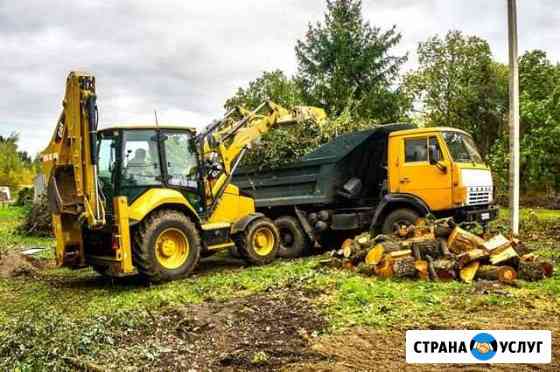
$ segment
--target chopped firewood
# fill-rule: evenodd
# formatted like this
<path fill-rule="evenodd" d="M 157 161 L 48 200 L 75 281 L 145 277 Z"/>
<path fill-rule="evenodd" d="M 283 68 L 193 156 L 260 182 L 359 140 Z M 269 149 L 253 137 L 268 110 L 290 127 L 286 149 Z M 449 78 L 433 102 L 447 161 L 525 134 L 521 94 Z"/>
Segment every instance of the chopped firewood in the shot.
<path fill-rule="evenodd" d="M 457 265 L 459 269 L 460 269 L 466 266 L 472 262 L 475 261 L 488 257 L 488 253 L 486 250 L 477 248 L 478 249 L 473 249 L 463 253 L 458 256 L 457 257 Z"/>
<path fill-rule="evenodd" d="M 515 238 L 511 242 L 513 247 L 520 257 L 530 253 L 530 249 L 524 243 L 519 240 Z"/>
<path fill-rule="evenodd" d="M 375 274 L 383 278 L 389 278 L 393 276 L 394 275 L 393 266 L 394 260 L 390 257 L 389 256 L 385 256 L 381 262 L 377 265 L 375 266 L 374 270 Z"/>
<path fill-rule="evenodd" d="M 500 266 L 486 265 L 482 265 L 478 270 L 476 277 L 480 279 L 489 280 L 497 280 L 503 283 L 510 283 L 514 282 L 517 277 L 517 273 L 512 267 L 508 266 Z"/>
<path fill-rule="evenodd" d="M 368 252 L 365 259 L 365 263 L 369 265 L 376 265 L 380 263 L 383 257 L 385 251 L 384 246 L 383 244 L 378 244 Z"/>
<path fill-rule="evenodd" d="M 441 253 L 444 257 L 448 257 L 452 255 L 449 249 L 447 239 L 441 238 L 439 240 Z"/>
<path fill-rule="evenodd" d="M 447 239 L 451 234 L 453 230 L 454 229 L 447 225 L 439 224 L 441 225 L 435 225 L 434 228 L 434 235 L 439 238 L 445 238 Z"/>
<path fill-rule="evenodd" d="M 363 262 L 356 266 L 356 271 L 357 273 L 365 275 L 370 276 L 374 274 L 374 266 L 366 264 L 366 263 Z"/>
<path fill-rule="evenodd" d="M 490 256 L 490 261 L 492 265 L 493 265 L 504 262 L 518 256 L 518 255 L 514 248 L 510 247 L 498 253 L 492 254 Z"/>
<path fill-rule="evenodd" d="M 423 280 L 429 280 L 430 277 L 429 273 L 428 262 L 424 260 L 416 260 L 415 263 L 415 267 L 417 271 L 418 275 L 419 278 Z"/>
<path fill-rule="evenodd" d="M 415 225 L 411 225 L 405 226 L 407 225 L 404 225 L 400 226 L 398 231 L 397 234 L 400 238 L 410 238 L 414 237 L 416 233 L 416 229 L 417 229 Z"/>
<path fill-rule="evenodd" d="M 503 250 L 507 248 L 511 245 L 511 242 L 501 234 L 499 234 L 488 240 L 483 244 L 483 248 L 487 250 L 487 251 L 491 253 L 495 251 L 499 251 Z"/>
<path fill-rule="evenodd" d="M 402 250 L 391 252 L 389 252 L 388 255 L 389 256 L 394 259 L 396 259 L 404 257 L 408 257 L 412 255 L 412 250 L 408 249 L 404 249 L 406 250 Z"/>
<path fill-rule="evenodd" d="M 441 255 L 441 252 L 439 242 L 436 240 L 420 240 L 412 243 L 412 248 L 415 253 L 417 259 L 423 259 L 427 254 L 433 257 L 437 257 Z"/>
<path fill-rule="evenodd" d="M 537 281 L 552 276 L 554 270 L 553 266 L 550 262 L 536 259 L 531 261 L 522 259 L 519 262 L 518 271 L 519 269 L 519 278 L 528 281 Z"/>
<path fill-rule="evenodd" d="M 346 258 L 350 257 L 353 249 L 354 241 L 355 240 L 349 239 L 345 239 L 341 246 L 342 254 L 342 256 Z"/>
<path fill-rule="evenodd" d="M 439 280 L 449 281 L 455 279 L 456 276 L 454 268 L 455 266 L 455 261 L 448 259 L 438 259 L 433 261 L 433 266 Z"/>
<path fill-rule="evenodd" d="M 416 261 L 414 257 L 409 256 L 404 258 L 396 259 L 393 264 L 393 268 L 394 276 L 401 278 L 406 277 L 416 277 L 416 267 L 415 265 Z"/>
<path fill-rule="evenodd" d="M 453 231 L 449 237 L 448 242 L 449 250 L 455 254 L 459 254 L 472 249 L 478 248 L 484 244 L 484 240 L 476 235 L 465 230 L 457 226 Z"/>
<path fill-rule="evenodd" d="M 427 255 L 426 258 L 428 262 L 428 268 L 430 275 L 431 279 L 435 281 L 439 281 L 439 278 L 434 266 L 434 262 L 433 258 L 429 255 Z"/>
<path fill-rule="evenodd" d="M 362 248 L 353 254 L 350 258 L 354 266 L 355 265 L 356 266 L 360 264 L 361 263 L 363 263 L 369 251 L 367 248 Z"/>
<path fill-rule="evenodd" d="M 459 274 L 461 279 L 462 280 L 467 283 L 472 283 L 473 280 L 480 266 L 480 262 L 476 261 L 472 262 L 461 269 Z"/>
<path fill-rule="evenodd" d="M 380 245 L 382 245 L 385 253 L 388 253 L 401 250 L 403 249 L 399 243 L 397 242 L 385 241 L 387 242 L 380 243 Z"/>
<path fill-rule="evenodd" d="M 366 233 L 359 236 L 355 239 L 356 243 L 362 248 L 370 247 L 372 244 L 371 238 L 369 234 Z"/>
<path fill-rule="evenodd" d="M 353 270 L 354 268 L 354 266 L 351 260 L 349 259 L 343 259 L 342 262 L 342 267 L 345 269 L 349 270 Z"/>

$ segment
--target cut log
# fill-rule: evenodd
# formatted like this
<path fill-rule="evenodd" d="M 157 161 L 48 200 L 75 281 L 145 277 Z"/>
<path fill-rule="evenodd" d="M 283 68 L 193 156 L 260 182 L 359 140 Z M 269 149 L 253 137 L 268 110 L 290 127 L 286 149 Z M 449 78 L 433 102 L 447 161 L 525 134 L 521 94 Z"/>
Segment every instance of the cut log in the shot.
<path fill-rule="evenodd" d="M 511 242 L 513 247 L 520 257 L 530 253 L 530 250 L 528 246 L 526 245 L 521 241 L 515 238 Z"/>
<path fill-rule="evenodd" d="M 552 276 L 554 270 L 553 266 L 550 262 L 534 259 L 536 260 L 529 261 L 521 259 L 519 262 L 519 278 L 528 281 L 537 281 Z"/>
<path fill-rule="evenodd" d="M 369 234 L 370 233 L 366 233 L 360 235 L 354 239 L 357 244 L 362 248 L 366 248 L 371 247 L 371 246 L 373 243 Z"/>
<path fill-rule="evenodd" d="M 358 264 L 363 263 L 369 251 L 367 248 L 361 248 L 361 249 L 354 253 L 350 259 L 355 266 L 360 265 Z"/>
<path fill-rule="evenodd" d="M 511 245 L 511 242 L 501 234 L 499 234 L 484 242 L 483 247 L 485 249 L 490 253 L 492 253 L 495 251 L 499 251 L 503 250 L 507 248 Z"/>
<path fill-rule="evenodd" d="M 352 251 L 354 250 L 354 240 L 350 239 L 346 239 L 342 244 L 341 246 L 342 254 L 343 257 L 348 258 L 352 255 Z"/>
<path fill-rule="evenodd" d="M 449 249 L 447 239 L 441 238 L 439 238 L 440 248 L 441 252 L 444 257 L 450 257 L 452 254 Z"/>
<path fill-rule="evenodd" d="M 503 283 L 513 283 L 517 277 L 517 273 L 512 267 L 508 266 L 500 266 L 486 265 L 482 265 L 478 270 L 476 278 L 486 280 L 497 280 Z"/>
<path fill-rule="evenodd" d="M 374 274 L 374 267 L 363 262 L 356 266 L 356 272 L 360 274 L 370 276 Z"/>
<path fill-rule="evenodd" d="M 511 246 L 500 252 L 496 253 L 490 255 L 490 263 L 493 265 L 507 261 L 515 257 L 518 257 L 518 255 L 514 248 Z"/>
<path fill-rule="evenodd" d="M 428 268 L 431 279 L 435 281 L 439 281 L 439 278 L 434 266 L 434 261 L 432 257 L 428 255 L 427 254 L 426 258 L 428 262 Z"/>
<path fill-rule="evenodd" d="M 428 262 L 424 260 L 416 260 L 415 263 L 415 269 L 416 267 L 418 277 L 423 280 L 429 280 L 430 278 L 429 271 Z"/>
<path fill-rule="evenodd" d="M 449 249 L 452 253 L 456 254 L 460 254 L 469 250 L 481 247 L 485 241 L 481 238 L 476 235 L 465 230 L 457 226 L 453 231 L 449 237 L 448 242 Z"/>
<path fill-rule="evenodd" d="M 376 265 L 380 263 L 382 259 L 385 252 L 383 244 L 378 244 L 368 252 L 365 258 L 365 263 L 369 265 Z"/>
<path fill-rule="evenodd" d="M 448 259 L 438 259 L 433 261 L 433 266 L 439 280 L 448 281 L 452 280 L 456 278 L 455 269 L 455 261 Z"/>
<path fill-rule="evenodd" d="M 480 262 L 474 261 L 476 262 L 472 262 L 460 270 L 460 279 L 466 283 L 472 283 L 473 280 L 480 266 Z"/>
<path fill-rule="evenodd" d="M 354 265 L 353 265 L 351 260 L 349 259 L 343 259 L 342 262 L 342 268 L 349 270 L 353 270 L 354 269 Z"/>
<path fill-rule="evenodd" d="M 457 257 L 457 265 L 459 269 L 461 269 L 469 264 L 474 261 L 480 260 L 489 256 L 487 251 L 483 249 L 477 248 L 478 249 L 473 249 L 463 253 L 458 256 Z"/>
<path fill-rule="evenodd" d="M 415 241 L 412 243 L 412 248 L 415 253 L 417 259 L 424 259 L 428 254 L 432 257 L 437 257 L 441 256 L 441 251 L 440 246 L 438 241 L 434 239 L 427 240 L 423 240 Z"/>
<path fill-rule="evenodd" d="M 412 250 L 408 249 L 406 249 L 404 250 L 394 251 L 387 254 L 392 258 L 395 259 L 412 256 Z"/>
<path fill-rule="evenodd" d="M 410 257 L 406 257 L 394 260 L 393 267 L 394 276 L 401 278 L 407 277 L 412 278 L 416 276 L 417 269 L 415 265 L 416 261 L 414 257 L 408 256 Z"/>
<path fill-rule="evenodd" d="M 376 275 L 383 278 L 389 278 L 393 276 L 394 275 L 393 266 L 394 261 L 391 257 L 387 256 L 385 256 L 381 262 L 377 265 L 376 265 L 374 270 Z"/>
<path fill-rule="evenodd" d="M 323 267 L 332 268 L 341 268 L 342 266 L 342 259 L 335 257 L 331 257 L 326 259 L 322 259 L 317 263 L 316 267 L 319 268 Z"/>

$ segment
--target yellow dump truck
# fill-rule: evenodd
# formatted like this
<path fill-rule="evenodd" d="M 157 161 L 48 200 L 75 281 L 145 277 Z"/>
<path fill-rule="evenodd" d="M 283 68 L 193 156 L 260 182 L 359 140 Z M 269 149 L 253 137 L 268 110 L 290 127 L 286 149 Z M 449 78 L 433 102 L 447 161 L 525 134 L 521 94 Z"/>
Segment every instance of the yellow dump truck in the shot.
<path fill-rule="evenodd" d="M 231 184 L 232 175 L 244 154 L 258 137 L 276 126 L 294 124 L 304 120 L 323 120 L 326 116 L 323 110 L 311 107 L 303 107 L 287 110 L 271 102 L 265 102 L 252 112 L 238 107 L 200 133 L 191 128 L 155 124 L 115 126 L 98 129 L 97 98 L 94 75 L 72 71 L 67 78 L 63 108 L 50 143 L 41 155 L 47 182 L 47 192 L 56 240 L 56 258 L 58 265 L 76 268 L 91 266 L 100 273 L 113 276 L 137 273 L 152 281 L 170 280 L 188 274 L 195 268 L 201 257 L 223 249 L 233 249 L 253 264 L 266 264 L 276 257 L 279 244 L 278 231 L 270 219 L 255 210 L 254 199 Z"/>
<path fill-rule="evenodd" d="M 233 183 L 254 196 L 257 210 L 274 219 L 280 233 L 281 242 L 279 256 L 294 257 L 302 254 L 317 242 L 332 246 L 344 232 L 360 232 L 369 229 L 389 234 L 404 225 L 413 224 L 419 217 L 432 214 L 438 217 L 454 217 L 458 222 L 475 221 L 485 224 L 496 217 L 498 209 L 494 204 L 492 175 L 490 170 L 481 157 L 471 136 L 466 132 L 453 128 L 419 128 L 405 124 L 391 124 L 340 136 L 290 165 L 272 169 L 238 169 Z"/>

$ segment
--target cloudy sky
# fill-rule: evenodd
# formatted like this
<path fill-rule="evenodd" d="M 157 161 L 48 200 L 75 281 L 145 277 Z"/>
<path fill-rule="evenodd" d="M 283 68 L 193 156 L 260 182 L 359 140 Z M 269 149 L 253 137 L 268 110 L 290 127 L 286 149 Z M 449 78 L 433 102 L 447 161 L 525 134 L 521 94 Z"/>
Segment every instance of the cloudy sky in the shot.
<path fill-rule="evenodd" d="M 20 133 L 21 147 L 32 153 L 40 151 L 48 142 L 60 110 L 66 74 L 72 69 L 93 72 L 97 78 L 101 124 L 153 122 L 153 110 L 157 109 L 160 122 L 187 123 L 201 127 L 221 114 L 224 100 L 240 86 L 255 78 L 264 70 L 281 69 L 291 75 L 297 68 L 293 49 L 297 39 L 302 38 L 309 22 L 321 21 L 325 8 L 325 0 L 207 0 L 201 1 L 167 0 L 155 1 L 143 0 L 113 1 L 91 0 L 74 1 L 52 0 L 0 0 L 0 134 L 5 135 L 15 131 Z M 396 25 L 404 38 L 395 53 L 409 52 L 410 60 L 407 69 L 416 65 L 415 50 L 419 42 L 432 35 L 458 29 L 470 34 L 476 34 L 488 40 L 497 59 L 507 62 L 507 45 L 506 0 L 363 0 L 364 15 L 372 24 L 385 28 Z M 543 48 L 554 61 L 560 60 L 560 3 L 556 0 L 518 0 L 520 50 Z"/>

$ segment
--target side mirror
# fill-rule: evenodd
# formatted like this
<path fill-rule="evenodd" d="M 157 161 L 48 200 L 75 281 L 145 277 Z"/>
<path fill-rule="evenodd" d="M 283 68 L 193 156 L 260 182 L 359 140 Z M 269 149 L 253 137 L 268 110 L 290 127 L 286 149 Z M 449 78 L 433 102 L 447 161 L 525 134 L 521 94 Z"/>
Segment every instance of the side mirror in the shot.
<path fill-rule="evenodd" d="M 440 157 L 440 153 L 438 150 L 437 146 L 433 145 L 430 145 L 429 148 L 429 161 L 431 165 L 436 165 L 441 160 Z"/>

